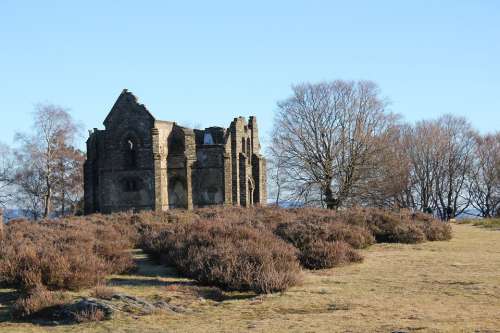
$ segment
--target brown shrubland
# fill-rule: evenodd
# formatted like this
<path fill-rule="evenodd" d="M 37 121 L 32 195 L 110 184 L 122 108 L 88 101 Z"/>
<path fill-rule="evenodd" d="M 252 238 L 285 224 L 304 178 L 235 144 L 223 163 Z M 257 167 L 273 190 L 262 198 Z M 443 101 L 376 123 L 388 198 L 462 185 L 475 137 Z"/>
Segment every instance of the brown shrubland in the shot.
<path fill-rule="evenodd" d="M 351 262 L 357 262 L 362 260 L 362 256 L 353 248 L 364 248 L 374 243 L 374 239 L 367 229 L 342 223 L 337 221 L 321 220 L 314 221 L 314 219 L 303 219 L 289 223 L 285 223 L 279 224 L 275 230 L 276 235 L 295 246 L 300 252 L 299 258 L 302 265 L 307 268 L 314 269 L 318 269 L 329 268 Z"/>
<path fill-rule="evenodd" d="M 182 274 L 195 279 L 203 284 L 215 285 L 225 289 L 234 290 L 249 290 L 259 293 L 266 293 L 286 290 L 287 288 L 296 284 L 300 278 L 300 267 L 297 261 L 295 249 L 290 245 L 275 237 L 272 233 L 247 226 L 218 221 L 203 220 L 195 223 L 174 224 L 155 234 L 145 236 L 144 248 L 147 252 L 155 255 L 167 264 L 175 266 Z"/>
<path fill-rule="evenodd" d="M 6 229 L 5 236 L 0 245 L 0 283 L 26 291 L 40 287 L 45 287 L 51 290 L 76 290 L 94 285 L 103 280 L 106 275 L 113 273 L 120 273 L 133 268 L 133 261 L 129 249 L 134 245 L 129 238 L 124 237 L 119 226 L 108 223 L 90 223 L 84 220 L 73 219 L 53 221 L 49 220 L 40 222 L 18 221 L 9 223 Z"/>
<path fill-rule="evenodd" d="M 135 267 L 130 250 L 137 246 L 165 264 L 175 266 L 180 273 L 203 284 L 218 286 L 230 290 L 250 290 L 260 293 L 265 293 L 284 290 L 300 281 L 300 266 L 312 269 L 328 268 L 361 261 L 362 257 L 358 250 L 377 242 L 419 243 L 424 241 L 447 240 L 451 238 L 451 229 L 449 225 L 424 214 L 413 214 L 407 211 L 393 212 L 379 209 L 357 208 L 337 211 L 308 208 L 302 209 L 214 207 L 192 211 L 172 210 L 164 213 L 148 212 L 99 215 L 33 222 L 22 220 L 12 221 L 5 227 L 4 236 L 0 243 L 0 283 L 28 292 L 40 288 L 51 290 L 76 290 L 95 286 L 103 282 L 106 275 L 125 272 Z"/>
<path fill-rule="evenodd" d="M 50 309 L 58 307 L 66 303 L 68 299 L 64 293 L 60 292 L 49 291 L 42 287 L 37 287 L 37 288 L 30 290 L 30 292 L 17 300 L 11 308 L 11 314 L 14 319 L 19 319 L 32 316 L 43 311 L 50 311 Z"/>

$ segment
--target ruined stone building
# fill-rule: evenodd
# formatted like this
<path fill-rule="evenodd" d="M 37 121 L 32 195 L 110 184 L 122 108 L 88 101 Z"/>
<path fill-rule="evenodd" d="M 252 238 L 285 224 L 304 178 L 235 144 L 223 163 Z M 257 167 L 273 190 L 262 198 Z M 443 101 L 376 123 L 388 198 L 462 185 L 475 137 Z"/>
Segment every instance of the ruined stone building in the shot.
<path fill-rule="evenodd" d="M 189 209 L 213 205 L 236 205 L 245 207 L 266 203 L 266 161 L 260 153 L 260 148 L 256 118 L 250 116 L 247 122 L 243 117 L 235 118 L 228 128 L 212 127 L 201 130 L 186 128 L 178 125 L 174 122 L 155 119 L 143 104 L 139 104 L 136 97 L 124 89 L 104 121 L 105 130 L 93 129 L 87 141 L 87 158 L 84 168 L 85 211 L 87 214 L 97 212 L 107 213 L 130 210 L 151 210 L 162 211 L 174 208 L 182 208 Z"/>

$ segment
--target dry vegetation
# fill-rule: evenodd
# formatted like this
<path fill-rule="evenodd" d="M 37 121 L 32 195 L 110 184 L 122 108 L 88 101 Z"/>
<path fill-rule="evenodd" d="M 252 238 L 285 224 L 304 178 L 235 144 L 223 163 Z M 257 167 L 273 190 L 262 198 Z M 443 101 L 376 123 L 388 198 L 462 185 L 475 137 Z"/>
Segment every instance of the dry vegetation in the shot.
<path fill-rule="evenodd" d="M 4 285 L 19 289 L 24 292 L 28 292 L 39 287 L 55 290 L 78 290 L 82 288 L 93 286 L 104 279 L 106 275 L 125 272 L 133 267 L 132 255 L 128 252 L 135 244 L 129 236 L 123 233 L 124 228 L 112 223 L 87 223 L 82 220 L 67 220 L 32 222 L 22 220 L 10 222 L 4 231 L 4 235 L 0 245 L 0 282 Z"/>
<path fill-rule="evenodd" d="M 61 308 L 64 299 L 58 291 L 77 291 L 94 287 L 93 296 L 104 299 L 113 297 L 113 293 L 101 285 L 110 274 L 122 274 L 135 269 L 132 248 L 140 248 L 161 264 L 174 267 L 182 276 L 194 279 L 200 285 L 219 287 L 223 290 L 264 294 L 285 291 L 301 282 L 303 275 L 301 267 L 312 269 L 325 269 L 363 261 L 360 250 L 378 242 L 418 243 L 428 240 L 450 240 L 451 226 L 437 221 L 426 215 L 413 215 L 406 212 L 395 213 L 376 209 L 355 209 L 338 212 L 318 209 L 295 209 L 259 208 L 251 209 L 229 208 L 211 208 L 193 212 L 179 211 L 158 214 L 154 213 L 101 215 L 38 222 L 12 221 L 6 226 L 0 247 L 0 284 L 17 289 L 20 294 L 11 311 L 12 318 L 37 318 L 54 308 Z M 94 308 L 72 315 L 80 322 L 105 319 Z"/>
<path fill-rule="evenodd" d="M 495 230 L 500 230 L 500 218 L 495 218 L 497 219 L 477 219 L 461 220 L 460 223 L 465 224 L 471 224 L 473 225 Z"/>
<path fill-rule="evenodd" d="M 260 293 L 283 291 L 296 284 L 300 278 L 300 267 L 297 261 L 294 247 L 277 238 L 271 233 L 265 230 L 258 230 L 249 226 L 219 221 L 203 220 L 195 223 L 173 224 L 163 228 L 160 232 L 146 233 L 144 237 L 143 249 L 158 258 L 165 264 L 175 266 L 179 272 L 186 276 L 194 279 L 203 284 L 214 285 L 230 290 L 250 290 Z"/>
<path fill-rule="evenodd" d="M 198 286 L 193 281 L 177 275 L 171 268 L 157 264 L 136 252 L 137 270 L 124 275 L 107 276 L 107 282 L 115 291 L 137 296 L 152 301 L 162 300 L 189 310 L 183 313 L 157 313 L 147 316 L 117 315 L 114 319 L 96 323 L 86 323 L 56 326 L 42 326 L 28 322 L 11 322 L 9 312 L 17 294 L 11 289 L 0 289 L 0 332 L 18 333 L 23 332 L 157 332 L 161 331 L 186 332 L 387 332 L 398 330 L 413 332 L 496 332 L 500 330 L 498 311 L 500 304 L 500 276 L 497 271 L 500 266 L 500 233 L 468 225 L 453 225 L 453 239 L 445 242 L 431 242 L 415 244 L 377 244 L 358 251 L 366 258 L 363 262 L 331 269 L 305 271 L 302 285 L 289 288 L 286 292 L 259 296 L 251 292 L 230 292 L 211 287 Z M 109 290 L 102 291 L 92 288 L 75 293 L 66 293 L 69 298 L 100 294 L 107 298 Z"/>

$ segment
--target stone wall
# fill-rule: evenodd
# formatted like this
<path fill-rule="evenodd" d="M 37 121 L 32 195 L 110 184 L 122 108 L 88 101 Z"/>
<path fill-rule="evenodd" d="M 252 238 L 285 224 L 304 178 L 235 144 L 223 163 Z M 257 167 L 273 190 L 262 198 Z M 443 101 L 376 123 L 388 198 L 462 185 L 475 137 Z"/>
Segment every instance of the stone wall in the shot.
<path fill-rule="evenodd" d="M 84 169 L 85 185 L 85 213 L 99 212 L 106 213 L 129 210 L 153 210 L 162 211 L 174 208 L 188 209 L 213 205 L 239 205 L 248 207 L 254 204 L 265 204 L 265 162 L 260 153 L 257 124 L 255 117 L 250 117 L 247 122 L 243 117 L 235 118 L 228 128 L 212 127 L 201 130 L 194 130 L 179 126 L 173 122 L 155 120 L 145 106 L 139 103 L 134 95 L 124 89 L 104 122 L 105 130 L 93 129 L 87 141 L 87 158 Z"/>

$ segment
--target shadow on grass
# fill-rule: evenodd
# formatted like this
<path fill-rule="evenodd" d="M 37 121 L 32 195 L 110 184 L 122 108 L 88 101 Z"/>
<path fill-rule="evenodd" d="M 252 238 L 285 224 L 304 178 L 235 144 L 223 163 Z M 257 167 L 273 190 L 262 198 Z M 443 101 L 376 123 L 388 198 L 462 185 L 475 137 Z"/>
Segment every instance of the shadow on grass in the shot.
<path fill-rule="evenodd" d="M 57 305 L 53 306 L 47 307 L 27 317 L 19 319 L 13 319 L 9 318 L 11 323 L 27 323 L 40 326 L 47 326 L 51 327 L 68 325 L 72 325 L 79 324 L 79 322 L 73 318 L 71 319 L 61 316 L 60 314 L 63 309 L 63 305 Z"/>
<path fill-rule="evenodd" d="M 194 281 L 187 280 L 178 274 L 175 268 L 161 264 L 152 259 L 140 249 L 133 250 L 136 267 L 134 270 L 124 275 L 116 275 L 107 280 L 111 286 L 122 286 L 145 287 L 167 287 L 175 285 L 182 286 L 191 286 L 196 285 Z M 173 279 L 173 281 L 164 281 L 163 278 Z"/>
<path fill-rule="evenodd" d="M 199 297 L 217 302 L 233 301 L 240 300 L 245 300 L 254 299 L 257 295 L 252 292 L 226 292 L 216 287 L 204 286 L 198 286 L 193 289 L 196 294 Z"/>
<path fill-rule="evenodd" d="M 11 320 L 10 309 L 11 306 L 15 301 L 18 298 L 19 294 L 17 291 L 9 289 L 0 289 L 0 322 L 5 322 Z"/>
<path fill-rule="evenodd" d="M 108 280 L 110 286 L 123 286 L 146 287 L 166 287 L 174 285 L 187 286 L 194 286 L 196 282 L 190 281 L 163 281 L 157 278 L 156 279 L 148 278 L 144 279 L 142 275 L 137 275 L 137 277 L 134 277 L 134 274 L 131 274 L 129 279 L 128 277 L 118 277 L 112 278 Z"/>
<path fill-rule="evenodd" d="M 178 273 L 175 268 L 160 263 L 156 260 L 152 259 L 140 249 L 133 250 L 133 255 L 136 266 L 136 269 L 128 275 L 147 277 L 155 277 L 180 278 Z"/>
<path fill-rule="evenodd" d="M 256 294 L 252 292 L 226 292 L 217 287 L 201 285 L 195 281 L 191 280 L 186 280 L 183 276 L 179 275 L 175 268 L 161 264 L 151 258 L 140 249 L 134 250 L 134 257 L 136 264 L 136 270 L 128 274 L 128 276 L 118 276 L 108 280 L 111 285 L 122 286 L 143 286 L 175 287 L 179 287 L 184 288 L 186 292 L 198 297 L 219 302 L 250 299 L 254 298 Z M 174 281 L 163 281 L 159 277 L 175 279 Z"/>
<path fill-rule="evenodd" d="M 73 320 L 64 320 L 61 318 L 55 317 L 52 315 L 63 308 L 59 305 L 45 308 L 31 316 L 21 319 L 13 319 L 11 315 L 11 308 L 14 303 L 19 297 L 19 292 L 11 289 L 0 289 L 0 322 L 23 323 L 28 323 L 41 326 L 49 326 L 70 325 L 78 323 Z"/>

